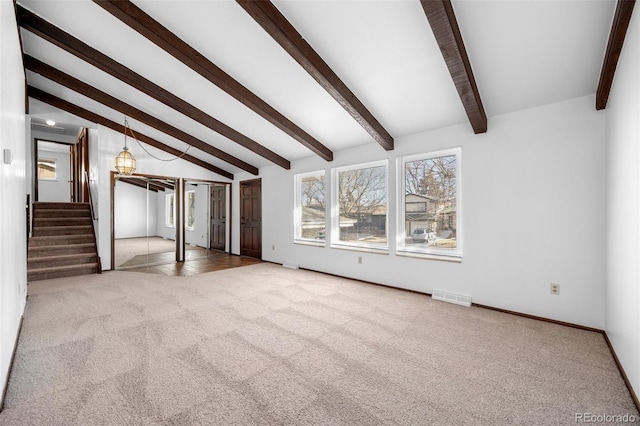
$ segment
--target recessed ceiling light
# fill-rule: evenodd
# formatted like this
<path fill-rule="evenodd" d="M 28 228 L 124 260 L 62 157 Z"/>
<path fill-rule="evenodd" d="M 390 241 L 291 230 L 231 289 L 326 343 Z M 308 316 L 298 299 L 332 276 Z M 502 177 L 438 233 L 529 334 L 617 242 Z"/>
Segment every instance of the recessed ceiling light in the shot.
<path fill-rule="evenodd" d="M 53 120 L 49 119 L 50 120 L 46 120 L 46 124 L 50 126 L 53 126 L 57 123 Z"/>

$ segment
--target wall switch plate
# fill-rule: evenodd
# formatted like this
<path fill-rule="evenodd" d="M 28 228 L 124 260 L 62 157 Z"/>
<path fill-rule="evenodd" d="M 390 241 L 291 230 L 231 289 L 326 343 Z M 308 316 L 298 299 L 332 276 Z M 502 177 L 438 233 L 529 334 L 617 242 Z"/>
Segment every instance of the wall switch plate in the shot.
<path fill-rule="evenodd" d="M 559 295 L 560 293 L 560 284 L 555 283 L 551 283 L 550 286 L 550 293 L 553 295 Z"/>
<path fill-rule="evenodd" d="M 362 256 L 358 256 L 358 264 L 362 264 Z"/>
<path fill-rule="evenodd" d="M 9 149 L 3 149 L 3 158 L 4 164 L 9 164 L 9 166 L 12 162 L 12 151 Z"/>

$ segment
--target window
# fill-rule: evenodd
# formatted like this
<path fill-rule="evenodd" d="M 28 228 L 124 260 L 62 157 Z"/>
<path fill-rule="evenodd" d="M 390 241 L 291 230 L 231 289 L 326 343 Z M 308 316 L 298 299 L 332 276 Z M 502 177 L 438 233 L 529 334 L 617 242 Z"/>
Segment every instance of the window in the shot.
<path fill-rule="evenodd" d="M 398 251 L 432 254 L 446 256 L 461 256 L 460 197 L 460 148 L 429 154 L 418 155 L 402 158 L 399 162 L 399 182 L 401 198 L 399 208 Z"/>
<path fill-rule="evenodd" d="M 194 230 L 195 226 L 195 190 L 185 191 L 187 210 L 187 217 L 186 230 Z"/>
<path fill-rule="evenodd" d="M 333 183 L 333 207 L 334 207 L 332 243 L 338 245 L 361 247 L 375 249 L 387 249 L 387 161 L 359 165 L 334 169 Z"/>
<path fill-rule="evenodd" d="M 57 161 L 54 159 L 38 159 L 38 179 L 43 180 L 57 180 L 57 175 L 56 171 L 57 169 Z"/>
<path fill-rule="evenodd" d="M 319 242 L 324 243 L 325 239 L 326 220 L 325 203 L 325 171 L 318 171 L 295 175 L 295 234 L 294 238 L 296 241 Z"/>
<path fill-rule="evenodd" d="M 166 227 L 171 227 L 171 228 L 175 227 L 174 219 L 175 203 L 175 194 L 171 193 L 172 194 L 166 194 L 166 200 L 165 219 L 165 223 Z"/>

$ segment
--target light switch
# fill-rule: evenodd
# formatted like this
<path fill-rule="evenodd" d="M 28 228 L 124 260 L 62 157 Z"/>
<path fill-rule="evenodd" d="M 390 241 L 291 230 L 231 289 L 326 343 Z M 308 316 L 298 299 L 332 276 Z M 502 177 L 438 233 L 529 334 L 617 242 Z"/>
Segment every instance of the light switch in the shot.
<path fill-rule="evenodd" d="M 12 162 L 12 153 L 10 149 L 4 149 L 3 152 L 4 163 L 7 164 L 11 164 Z"/>

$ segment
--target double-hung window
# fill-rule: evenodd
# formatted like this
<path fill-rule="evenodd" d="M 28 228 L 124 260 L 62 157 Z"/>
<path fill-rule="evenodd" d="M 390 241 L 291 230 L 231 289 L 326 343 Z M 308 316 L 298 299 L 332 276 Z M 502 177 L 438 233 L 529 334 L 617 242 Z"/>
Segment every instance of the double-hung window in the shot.
<path fill-rule="evenodd" d="M 461 199 L 460 176 L 461 150 L 458 148 L 450 150 L 404 157 L 398 160 L 399 202 L 397 245 L 397 252 L 425 254 L 445 257 L 460 258 L 462 254 L 461 225 Z"/>
<path fill-rule="evenodd" d="M 333 169 L 332 184 L 333 192 L 332 245 L 358 248 L 387 250 L 387 160 Z"/>
<path fill-rule="evenodd" d="M 326 227 L 325 178 L 325 172 L 323 170 L 314 172 L 299 174 L 295 175 L 295 207 L 294 212 L 295 234 L 294 238 L 296 242 L 300 242 L 324 244 Z"/>

